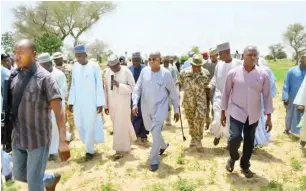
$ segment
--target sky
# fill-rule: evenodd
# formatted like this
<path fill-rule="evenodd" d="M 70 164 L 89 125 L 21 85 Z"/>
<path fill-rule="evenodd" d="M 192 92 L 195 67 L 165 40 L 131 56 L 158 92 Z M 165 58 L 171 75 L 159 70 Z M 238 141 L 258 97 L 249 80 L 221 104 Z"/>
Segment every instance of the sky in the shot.
<path fill-rule="evenodd" d="M 131 52 L 139 51 L 145 54 L 157 50 L 162 52 L 162 54 L 174 54 L 181 55 L 186 53 L 194 46 L 199 46 L 201 51 L 205 51 L 223 42 L 230 42 L 232 52 L 238 51 L 242 52 L 247 45 L 257 45 L 262 56 L 269 53 L 268 46 L 277 43 L 284 43 L 282 36 L 289 24 L 300 23 L 306 26 L 306 16 L 305 12 L 306 2 L 261 1 L 247 2 L 235 1 L 231 2 L 213 1 L 146 1 L 142 2 L 138 1 L 121 1 L 119 2 L 114 2 L 117 6 L 114 11 L 104 16 L 88 31 L 81 36 L 81 40 L 90 42 L 96 39 L 101 39 L 107 44 L 108 48 L 119 54 L 123 54 L 126 50 L 130 56 Z M 21 4 L 35 5 L 35 2 L 23 2 L 1 1 L 1 33 L 13 30 L 12 25 L 14 18 L 11 9 Z M 291 58 L 293 50 L 285 43 L 285 50 Z M 72 39 L 66 39 L 65 44 L 72 45 Z"/>

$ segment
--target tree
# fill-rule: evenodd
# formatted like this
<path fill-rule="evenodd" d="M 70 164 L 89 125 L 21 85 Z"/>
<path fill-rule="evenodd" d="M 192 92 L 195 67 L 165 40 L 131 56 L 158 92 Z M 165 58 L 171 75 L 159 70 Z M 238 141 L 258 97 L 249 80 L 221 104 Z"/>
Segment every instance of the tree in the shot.
<path fill-rule="evenodd" d="M 278 52 L 276 56 L 277 59 L 283 59 L 287 58 L 287 54 L 283 51 L 279 52 Z"/>
<path fill-rule="evenodd" d="M 265 58 L 266 60 L 270 60 L 269 61 L 274 59 L 273 56 L 269 55 L 266 55 Z"/>
<path fill-rule="evenodd" d="M 11 32 L 4 32 L 6 33 L 2 34 L 1 39 L 1 46 L 6 53 L 12 53 L 14 49 L 14 42 L 13 33 Z"/>
<path fill-rule="evenodd" d="M 14 15 L 16 19 L 14 23 L 14 27 L 18 33 L 22 34 L 23 37 L 32 38 L 36 38 L 42 34 L 40 33 L 45 33 L 52 34 L 57 36 L 63 41 L 66 37 L 70 35 L 74 40 L 74 45 L 78 44 L 78 40 L 81 35 L 93 26 L 96 22 L 100 20 L 101 16 L 114 10 L 115 6 L 112 2 L 106 2 L 68 1 L 50 2 L 44 1 L 46 2 L 37 2 L 36 7 L 30 7 L 22 5 L 13 10 Z"/>
<path fill-rule="evenodd" d="M 61 39 L 57 36 L 53 34 L 44 33 L 44 34 L 39 37 L 35 38 L 35 40 L 34 41 L 36 46 L 37 52 L 41 53 L 45 52 L 51 54 L 55 52 L 60 51 L 60 47 L 61 47 L 63 43 Z"/>
<path fill-rule="evenodd" d="M 277 57 L 282 57 L 280 58 L 284 57 L 285 54 L 286 56 L 287 58 L 287 56 L 283 49 L 285 48 L 279 43 L 274 45 L 269 46 L 270 52 L 270 54 L 273 58 L 274 62 L 276 62 L 276 59 L 281 59 Z"/>
<path fill-rule="evenodd" d="M 286 31 L 283 36 L 285 41 L 289 43 L 290 46 L 294 49 L 296 57 L 296 65 L 298 64 L 301 53 L 306 50 L 306 34 L 304 31 L 304 26 L 298 23 L 294 24 L 292 24 L 288 26 Z"/>
<path fill-rule="evenodd" d="M 87 46 L 87 52 L 89 56 L 89 57 L 96 58 L 99 62 L 101 59 L 101 57 L 106 47 L 107 47 L 106 44 L 104 44 L 102 40 L 98 39 L 97 38 L 94 42 L 88 45 Z"/>
<path fill-rule="evenodd" d="M 196 54 L 200 53 L 199 47 L 197 46 L 193 46 L 195 47 L 192 47 L 191 51 L 195 53 Z"/>

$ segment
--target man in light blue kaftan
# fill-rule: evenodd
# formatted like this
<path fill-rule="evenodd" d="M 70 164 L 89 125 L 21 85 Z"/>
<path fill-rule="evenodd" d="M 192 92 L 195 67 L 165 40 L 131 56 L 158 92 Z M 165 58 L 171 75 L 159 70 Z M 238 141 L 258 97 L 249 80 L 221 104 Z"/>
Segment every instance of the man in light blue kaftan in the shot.
<path fill-rule="evenodd" d="M 258 127 L 256 129 L 254 145 L 263 145 L 267 144 L 270 140 L 270 133 L 267 132 L 265 123 L 266 121 L 266 117 L 264 113 L 264 107 L 263 98 L 261 94 L 261 115 L 258 123 Z M 258 64 L 260 68 L 264 69 L 268 74 L 270 81 L 270 89 L 272 98 L 274 98 L 275 97 L 277 93 L 276 84 L 276 78 L 273 73 L 269 67 L 267 67 L 267 64 L 264 64 L 258 60 Z"/>
<path fill-rule="evenodd" d="M 80 137 L 82 141 L 85 145 L 86 151 L 86 160 L 90 160 L 93 158 L 94 150 L 94 143 L 104 143 L 103 124 L 101 115 L 102 109 L 105 105 L 105 100 L 102 79 L 100 66 L 96 62 L 88 61 L 87 56 L 84 45 L 79 45 L 75 47 L 75 50 L 77 62 L 74 63 L 72 70 L 72 79 L 70 91 L 68 101 L 69 109 L 72 113 L 73 110 L 75 126 L 78 130 Z"/>
<path fill-rule="evenodd" d="M 189 60 L 185 61 L 182 67 L 182 71 L 192 66 L 191 65 L 191 64 Z M 192 58 L 194 54 L 194 52 L 189 52 L 188 56 L 189 54 L 189 58 Z"/>
<path fill-rule="evenodd" d="M 168 98 L 169 96 L 174 107 L 174 118 L 176 122 L 179 120 L 179 98 L 178 91 L 173 80 L 170 72 L 165 68 L 160 66 L 161 56 L 159 52 L 150 54 L 149 63 L 150 66 L 146 67 L 142 70 L 133 92 L 132 96 L 133 104 L 133 114 L 136 116 L 138 112 L 138 108 L 137 106 L 140 96 L 141 98 L 141 109 L 145 127 L 149 131 L 150 131 L 153 137 L 153 142 L 151 151 L 150 156 L 151 170 L 156 171 L 159 166 L 159 162 L 158 155 L 162 155 L 166 149 L 169 145 L 162 137 L 161 133 L 163 124 L 167 117 L 168 113 Z"/>
<path fill-rule="evenodd" d="M 293 104 L 294 100 L 301 85 L 306 74 L 306 55 L 305 55 L 301 57 L 299 65 L 292 68 L 288 71 L 285 79 L 282 94 L 282 99 L 284 103 L 284 105 L 286 109 L 286 123 L 285 132 L 283 132 L 287 134 L 290 132 L 294 134 L 299 134 L 301 129 L 297 127 L 302 117 L 302 113 L 297 112 L 297 105 Z"/>

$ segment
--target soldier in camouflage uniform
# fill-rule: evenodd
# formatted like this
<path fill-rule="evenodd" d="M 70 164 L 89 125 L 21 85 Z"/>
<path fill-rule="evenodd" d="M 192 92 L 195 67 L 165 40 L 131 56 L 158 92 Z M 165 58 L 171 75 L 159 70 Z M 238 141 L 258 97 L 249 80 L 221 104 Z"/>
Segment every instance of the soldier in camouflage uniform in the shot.
<path fill-rule="evenodd" d="M 182 106 L 184 109 L 187 120 L 189 127 L 189 134 L 191 135 L 192 139 L 190 143 L 190 147 L 202 147 L 201 141 L 203 138 L 203 132 L 204 124 L 210 124 L 209 113 L 210 90 L 208 86 L 210 81 L 210 76 L 209 71 L 203 68 L 202 65 L 205 63 L 201 54 L 196 54 L 190 59 L 191 67 L 181 72 L 179 79 L 179 83 L 183 86 L 184 90 L 184 96 Z"/>
<path fill-rule="evenodd" d="M 65 64 L 63 61 L 63 57 L 62 53 L 58 52 L 57 52 L 52 55 L 52 58 L 55 64 L 55 67 L 60 70 L 64 73 L 67 79 L 67 86 L 68 84 L 67 92 L 69 92 L 71 85 L 72 67 L 70 64 Z M 75 132 L 74 134 L 75 128 L 73 116 L 73 113 L 70 112 L 68 106 L 68 97 L 69 93 L 67 93 L 65 97 L 66 101 L 66 110 L 65 108 L 66 120 L 68 121 L 70 132 L 72 135 L 71 140 L 73 140 L 75 136 Z"/>

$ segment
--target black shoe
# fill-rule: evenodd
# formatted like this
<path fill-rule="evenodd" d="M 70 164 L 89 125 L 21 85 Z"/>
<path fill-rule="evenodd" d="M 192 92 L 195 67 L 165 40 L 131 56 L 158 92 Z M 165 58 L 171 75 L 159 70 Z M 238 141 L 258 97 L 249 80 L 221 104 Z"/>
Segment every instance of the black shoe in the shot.
<path fill-rule="evenodd" d="M 286 130 L 282 133 L 289 135 L 290 134 L 289 130 Z"/>
<path fill-rule="evenodd" d="M 216 147 L 219 143 L 220 142 L 220 138 L 215 138 L 213 142 Z"/>
<path fill-rule="evenodd" d="M 241 171 L 245 176 L 247 178 L 251 178 L 255 175 L 254 174 L 250 169 L 241 169 Z"/>
<path fill-rule="evenodd" d="M 148 141 L 147 138 L 141 138 L 141 142 L 144 143 L 146 143 Z"/>
<path fill-rule="evenodd" d="M 6 182 L 11 181 L 13 181 L 12 177 L 12 173 L 10 174 L 6 176 L 5 175 L 5 180 Z"/>
<path fill-rule="evenodd" d="M 160 151 L 159 155 L 163 155 L 163 154 L 168 147 L 169 147 L 169 143 L 167 143 L 167 147 L 164 149 L 160 149 Z"/>
<path fill-rule="evenodd" d="M 113 131 L 112 132 L 111 130 L 110 135 L 113 135 Z"/>
<path fill-rule="evenodd" d="M 57 157 L 55 154 L 50 154 L 48 160 L 49 161 L 56 161 Z"/>
<path fill-rule="evenodd" d="M 92 160 L 94 155 L 89 153 L 86 153 L 85 160 L 87 161 Z"/>
<path fill-rule="evenodd" d="M 302 149 L 303 148 L 306 146 L 306 141 L 300 141 L 300 145 Z"/>
<path fill-rule="evenodd" d="M 226 170 L 229 172 L 233 172 L 234 169 L 235 161 L 230 158 L 229 158 L 226 165 Z"/>

